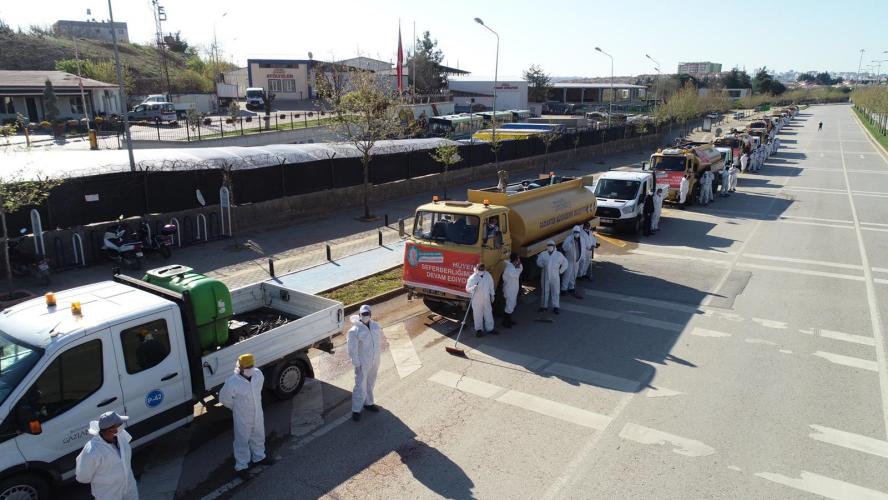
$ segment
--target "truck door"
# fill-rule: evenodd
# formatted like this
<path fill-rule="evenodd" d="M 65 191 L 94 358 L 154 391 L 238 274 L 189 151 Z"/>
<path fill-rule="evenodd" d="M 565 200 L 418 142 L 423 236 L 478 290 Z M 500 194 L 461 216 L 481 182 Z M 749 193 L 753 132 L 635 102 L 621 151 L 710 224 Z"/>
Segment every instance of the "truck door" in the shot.
<path fill-rule="evenodd" d="M 185 385 L 189 375 L 186 364 L 187 358 L 181 343 L 176 341 L 182 335 L 178 326 L 179 319 L 167 310 L 117 325 L 111 328 L 111 336 L 114 346 L 123 394 L 125 409 L 131 420 L 130 432 L 135 440 L 193 415 L 193 403 Z"/>
<path fill-rule="evenodd" d="M 496 215 L 492 215 L 486 218 L 483 225 L 484 229 L 482 244 L 482 260 L 492 273 L 493 272 L 501 261 L 508 260 L 511 250 L 511 241 L 509 235 L 508 221 L 507 214 L 504 213 Z M 497 228 L 491 233 L 489 229 L 492 220 Z"/>
<path fill-rule="evenodd" d="M 89 423 L 108 410 L 123 414 L 123 400 L 111 340 L 107 330 L 83 337 L 55 356 L 31 384 L 11 413 L 18 421 L 18 426 L 27 426 L 33 420 L 39 421 L 42 432 L 36 435 L 22 433 L 15 439 L 19 449 L 27 461 L 54 464 L 66 480 L 73 474 L 76 456 L 87 441 L 92 437 L 88 432 Z"/>

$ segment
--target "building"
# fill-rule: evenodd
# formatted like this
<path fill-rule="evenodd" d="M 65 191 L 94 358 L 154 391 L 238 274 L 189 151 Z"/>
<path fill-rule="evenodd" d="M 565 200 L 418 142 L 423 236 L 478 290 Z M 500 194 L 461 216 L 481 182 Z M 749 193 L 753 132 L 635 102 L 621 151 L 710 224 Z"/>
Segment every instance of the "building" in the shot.
<path fill-rule="evenodd" d="M 722 65 L 719 63 L 705 62 L 679 62 L 677 74 L 687 74 L 696 77 L 700 77 L 720 73 L 722 69 Z"/>
<path fill-rule="evenodd" d="M 383 71 L 390 70 L 394 67 L 393 63 L 361 56 L 338 61 L 336 63 L 358 69 L 374 71 Z"/>
<path fill-rule="evenodd" d="M 476 80 L 468 78 L 452 78 L 447 82 L 457 108 L 468 110 L 471 106 L 475 111 L 484 110 L 489 110 L 493 108 L 493 98 L 494 82 L 490 80 Z M 498 81 L 496 87 L 496 110 L 528 109 L 528 81 L 515 79 L 513 80 Z"/>
<path fill-rule="evenodd" d="M 741 99 L 751 94 L 752 92 L 750 88 L 737 88 L 735 89 L 719 89 L 714 91 L 719 95 L 735 100 Z M 698 95 L 702 97 L 709 95 L 712 91 L 710 88 L 698 88 Z"/>
<path fill-rule="evenodd" d="M 603 104 L 606 100 L 606 95 L 612 87 L 610 83 L 586 83 L 560 82 L 551 84 L 548 94 L 548 101 L 554 101 L 569 104 Z M 639 101 L 646 91 L 646 86 L 614 82 L 613 87 L 616 97 L 615 101 Z"/>
<path fill-rule="evenodd" d="M 120 114 L 118 86 L 86 78 L 81 78 L 86 99 L 85 104 L 81 98 L 81 93 L 77 76 L 72 74 L 60 71 L 28 71 L 0 70 L 0 122 L 16 118 L 19 112 L 32 122 L 39 122 L 45 118 L 45 105 L 43 95 L 46 80 L 49 79 L 52 83 L 57 100 L 59 119 L 82 119 L 85 111 L 90 117 Z"/>
<path fill-rule="evenodd" d="M 233 70 L 222 72 L 222 82 L 225 83 L 237 85 L 238 89 L 237 94 L 242 97 L 245 95 L 247 87 L 249 87 L 249 81 L 247 67 L 242 67 Z"/>
<path fill-rule="evenodd" d="M 112 29 L 116 31 L 118 41 L 123 42 L 129 42 L 127 22 L 116 22 L 112 24 L 104 21 L 99 22 L 95 21 L 81 21 L 59 20 L 52 27 L 55 34 L 62 37 L 73 37 L 100 40 L 109 42 L 113 41 L 112 36 Z"/>

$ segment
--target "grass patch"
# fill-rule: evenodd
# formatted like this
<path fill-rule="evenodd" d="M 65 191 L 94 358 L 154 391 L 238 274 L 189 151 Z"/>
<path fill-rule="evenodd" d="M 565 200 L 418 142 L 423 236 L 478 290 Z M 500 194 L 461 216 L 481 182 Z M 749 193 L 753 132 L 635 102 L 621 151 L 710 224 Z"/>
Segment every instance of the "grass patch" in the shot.
<path fill-rule="evenodd" d="M 323 297 L 339 301 L 346 305 L 352 304 L 364 301 L 374 296 L 401 288 L 403 286 L 402 277 L 403 272 L 401 266 L 397 268 L 362 279 L 332 290 L 319 294 Z"/>
<path fill-rule="evenodd" d="M 881 145 L 884 150 L 888 153 L 888 136 L 881 134 L 876 125 L 871 123 L 866 115 L 861 111 L 856 108 L 852 108 L 857 115 L 863 125 L 867 130 L 872 138 Z"/>

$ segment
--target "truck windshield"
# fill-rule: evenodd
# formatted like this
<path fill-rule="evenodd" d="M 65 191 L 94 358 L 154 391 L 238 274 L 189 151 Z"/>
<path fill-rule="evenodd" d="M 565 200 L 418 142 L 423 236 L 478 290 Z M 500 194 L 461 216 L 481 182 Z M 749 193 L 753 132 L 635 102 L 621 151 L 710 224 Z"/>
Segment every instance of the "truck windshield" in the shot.
<path fill-rule="evenodd" d="M 682 156 L 657 156 L 654 160 L 654 170 L 660 170 L 680 172 L 685 171 L 685 158 Z"/>
<path fill-rule="evenodd" d="M 413 235 L 418 238 L 445 243 L 451 243 L 465 245 L 474 245 L 478 239 L 480 220 L 478 216 L 465 215 L 441 212 L 419 211 L 416 216 Z"/>
<path fill-rule="evenodd" d="M 639 182 L 634 180 L 610 179 L 600 179 L 596 184 L 594 193 L 596 197 L 620 200 L 625 200 L 634 199 L 638 190 Z"/>
<path fill-rule="evenodd" d="M 248 90 L 246 93 L 246 97 L 249 98 L 261 98 L 262 96 L 262 91 L 256 90 Z"/>
<path fill-rule="evenodd" d="M 0 405 L 2 405 L 8 397 L 16 388 L 30 371 L 42 355 L 42 350 L 17 342 L 2 332 L 0 332 Z"/>

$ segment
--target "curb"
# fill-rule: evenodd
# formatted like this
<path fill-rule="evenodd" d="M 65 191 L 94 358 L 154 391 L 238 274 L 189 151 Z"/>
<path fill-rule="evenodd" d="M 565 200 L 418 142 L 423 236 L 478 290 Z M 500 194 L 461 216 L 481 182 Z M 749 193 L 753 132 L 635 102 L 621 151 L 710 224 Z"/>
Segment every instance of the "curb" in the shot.
<path fill-rule="evenodd" d="M 361 305 L 366 304 L 374 305 L 383 302 L 404 294 L 408 291 L 402 285 L 402 287 L 370 297 L 359 303 L 355 303 L 344 306 L 344 315 L 352 313 L 358 310 Z"/>

